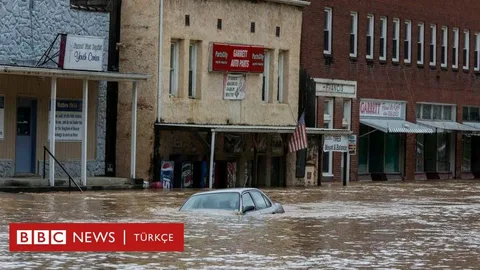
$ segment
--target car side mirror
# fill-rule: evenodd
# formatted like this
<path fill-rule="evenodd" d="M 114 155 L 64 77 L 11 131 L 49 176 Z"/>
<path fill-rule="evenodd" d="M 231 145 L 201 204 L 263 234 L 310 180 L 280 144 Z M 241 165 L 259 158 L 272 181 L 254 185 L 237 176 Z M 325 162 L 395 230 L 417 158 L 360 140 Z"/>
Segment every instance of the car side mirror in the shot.
<path fill-rule="evenodd" d="M 244 213 L 255 210 L 255 207 L 250 205 L 243 208 L 243 213 Z"/>

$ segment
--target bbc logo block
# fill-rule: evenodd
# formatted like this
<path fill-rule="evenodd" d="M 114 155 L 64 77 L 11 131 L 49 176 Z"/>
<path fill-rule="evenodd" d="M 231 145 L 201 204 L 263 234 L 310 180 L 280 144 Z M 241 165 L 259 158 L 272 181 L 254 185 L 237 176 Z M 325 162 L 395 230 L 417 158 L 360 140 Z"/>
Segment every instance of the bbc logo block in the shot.
<path fill-rule="evenodd" d="M 65 230 L 16 230 L 16 241 L 17 245 L 66 245 L 67 231 Z"/>

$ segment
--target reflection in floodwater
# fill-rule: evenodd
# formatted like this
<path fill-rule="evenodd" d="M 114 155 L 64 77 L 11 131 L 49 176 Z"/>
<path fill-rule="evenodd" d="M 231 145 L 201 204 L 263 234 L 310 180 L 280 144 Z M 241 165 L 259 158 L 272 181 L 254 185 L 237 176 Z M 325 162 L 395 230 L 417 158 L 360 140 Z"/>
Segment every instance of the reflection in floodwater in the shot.
<path fill-rule="evenodd" d="M 257 217 L 227 216 L 206 216 L 181 213 L 177 210 L 192 191 L 176 192 L 152 191 L 30 194 L 0 194 L 0 264 L 2 269 L 41 269 L 58 268 L 79 269 L 90 268 L 113 269 L 237 269 L 378 268 L 401 269 L 451 268 L 472 269 L 477 267 L 480 250 L 480 183 L 475 181 L 452 181 L 448 182 L 392 183 L 353 183 L 347 187 L 335 185 L 304 189 L 270 189 L 265 191 L 272 199 L 284 205 L 286 214 Z M 8 253 L 8 226 L 9 222 L 185 222 L 185 251 L 181 253 Z"/>

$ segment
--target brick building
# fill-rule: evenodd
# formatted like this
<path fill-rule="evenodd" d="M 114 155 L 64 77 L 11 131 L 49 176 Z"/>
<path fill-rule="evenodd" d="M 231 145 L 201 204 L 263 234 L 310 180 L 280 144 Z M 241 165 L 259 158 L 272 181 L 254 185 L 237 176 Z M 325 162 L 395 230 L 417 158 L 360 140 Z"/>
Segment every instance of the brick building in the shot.
<path fill-rule="evenodd" d="M 473 136 L 480 128 L 479 121 L 480 27 L 475 16 L 480 10 L 480 5 L 469 1 L 444 1 L 433 6 L 430 2 L 413 0 L 397 1 L 371 0 L 365 1 L 327 0 L 314 2 L 304 11 L 301 53 L 301 65 L 316 83 L 316 92 L 309 97 L 317 100 L 316 107 L 308 112 L 317 112 L 316 127 L 351 128 L 357 136 L 357 154 L 350 157 L 350 177 L 352 181 L 366 179 L 378 180 L 393 179 L 411 180 L 416 179 L 467 178 L 476 176 L 480 170 L 480 149 L 478 136 Z M 322 162 L 324 175 L 340 181 L 343 161 L 341 153 L 324 153 Z"/>

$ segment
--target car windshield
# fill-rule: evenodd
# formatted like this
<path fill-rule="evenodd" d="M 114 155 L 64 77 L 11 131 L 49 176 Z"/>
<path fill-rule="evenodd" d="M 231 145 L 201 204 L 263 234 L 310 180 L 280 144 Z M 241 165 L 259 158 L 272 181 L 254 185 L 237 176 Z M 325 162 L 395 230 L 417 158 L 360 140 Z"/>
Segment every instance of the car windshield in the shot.
<path fill-rule="evenodd" d="M 216 193 L 197 195 L 190 197 L 182 207 L 180 210 L 205 209 L 219 209 L 226 210 L 239 211 L 240 206 L 239 205 L 240 201 L 240 197 L 238 193 L 234 192 L 223 192 L 219 193 Z"/>

